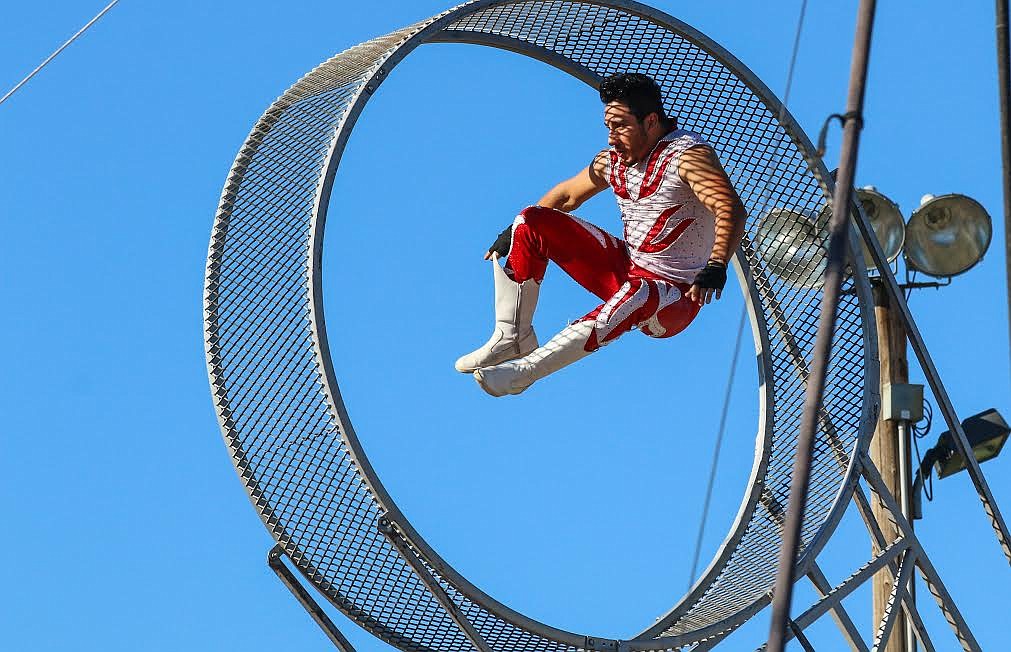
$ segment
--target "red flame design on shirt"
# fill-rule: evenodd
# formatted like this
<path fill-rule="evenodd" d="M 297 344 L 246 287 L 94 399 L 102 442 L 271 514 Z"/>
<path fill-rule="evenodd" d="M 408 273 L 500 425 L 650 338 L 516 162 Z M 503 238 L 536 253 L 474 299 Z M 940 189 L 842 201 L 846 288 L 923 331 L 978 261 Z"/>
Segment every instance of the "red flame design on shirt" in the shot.
<path fill-rule="evenodd" d="M 669 142 L 661 141 L 650 157 L 639 194 L 639 200 L 649 197 L 659 189 L 663 181 L 668 168 L 674 157 L 674 153 L 667 155 L 658 169 L 657 164 L 661 157 Z"/>
<path fill-rule="evenodd" d="M 645 237 L 642 243 L 637 249 L 641 252 L 650 254 L 660 252 L 669 247 L 695 222 L 694 218 L 684 219 L 669 233 L 658 241 L 654 241 L 666 227 L 671 219 L 684 205 L 675 205 L 661 213 Z"/>
<path fill-rule="evenodd" d="M 627 187 L 627 168 L 620 158 L 617 152 L 613 150 L 610 153 L 610 183 L 616 195 L 624 199 L 631 199 Z"/>

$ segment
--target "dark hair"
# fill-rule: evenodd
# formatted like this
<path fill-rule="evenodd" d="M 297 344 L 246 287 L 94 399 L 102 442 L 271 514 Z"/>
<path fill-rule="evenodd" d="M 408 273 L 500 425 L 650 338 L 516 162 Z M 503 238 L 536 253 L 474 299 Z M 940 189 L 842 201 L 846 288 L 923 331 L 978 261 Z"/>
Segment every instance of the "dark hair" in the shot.
<path fill-rule="evenodd" d="M 601 101 L 606 104 L 616 101 L 626 104 L 640 122 L 653 112 L 657 113 L 662 123 L 669 127 L 677 127 L 676 120 L 667 116 L 664 109 L 661 90 L 657 83 L 650 77 L 644 74 L 636 73 L 619 73 L 606 78 L 600 83 L 599 92 Z"/>

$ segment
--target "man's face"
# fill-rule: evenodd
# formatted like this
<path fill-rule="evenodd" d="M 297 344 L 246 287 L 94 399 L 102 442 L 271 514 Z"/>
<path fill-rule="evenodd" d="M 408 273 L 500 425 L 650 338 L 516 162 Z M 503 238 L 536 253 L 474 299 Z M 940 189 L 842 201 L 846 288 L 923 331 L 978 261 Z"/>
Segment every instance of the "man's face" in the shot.
<path fill-rule="evenodd" d="M 653 113 L 646 116 L 644 120 L 640 122 L 632 112 L 628 106 L 618 101 L 614 101 L 605 105 L 604 112 L 604 123 L 608 130 L 608 144 L 617 151 L 623 163 L 629 165 L 639 162 L 645 158 L 655 144 L 650 136 L 649 127 L 652 123 L 657 121 L 657 115 Z"/>

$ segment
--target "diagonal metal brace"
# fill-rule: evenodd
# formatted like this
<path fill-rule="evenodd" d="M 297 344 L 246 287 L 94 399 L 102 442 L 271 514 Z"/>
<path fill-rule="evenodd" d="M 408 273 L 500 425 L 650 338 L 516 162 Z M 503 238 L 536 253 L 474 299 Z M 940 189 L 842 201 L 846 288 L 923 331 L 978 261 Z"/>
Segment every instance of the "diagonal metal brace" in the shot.
<path fill-rule="evenodd" d="M 912 579 L 915 561 L 915 553 L 911 550 L 906 552 L 899 564 L 899 571 L 896 575 L 884 614 L 879 625 L 872 652 L 880 652 L 887 643 L 894 627 L 900 609 L 899 605 L 908 591 L 907 587 Z"/>
<path fill-rule="evenodd" d="M 868 652 L 868 648 L 862 639 L 859 631 L 840 601 L 832 607 L 831 615 L 853 652 Z M 832 586 L 816 562 L 812 560 L 806 574 L 821 598 L 828 596 L 832 591 Z M 784 510 L 781 504 L 767 490 L 762 492 L 761 501 L 772 519 L 782 527 Z M 830 439 L 838 440 L 835 436 L 836 431 L 830 418 L 826 418 L 825 425 Z M 839 458 L 840 465 L 848 466 L 848 458 Z M 792 628 L 797 623 L 792 620 L 786 624 Z M 832 450 L 840 450 L 834 445 Z"/>
<path fill-rule="evenodd" d="M 854 208 L 851 213 L 880 276 L 882 284 L 886 290 L 893 305 L 897 308 L 907 333 L 907 337 L 952 435 L 952 439 L 966 461 L 966 467 L 1007 560 L 1011 564 L 1011 534 L 987 482 L 973 453 L 949 396 L 945 388 L 903 294 L 895 278 L 867 217 L 857 202 L 852 202 Z"/>
<path fill-rule="evenodd" d="M 806 652 L 816 652 L 813 646 L 807 638 L 803 631 L 794 620 L 788 619 L 787 623 L 790 630 L 801 646 Z"/>
<path fill-rule="evenodd" d="M 862 639 L 859 631 L 840 601 L 831 611 L 831 615 L 852 649 L 857 652 L 868 652 L 868 648 Z M 832 590 L 832 586 L 818 565 L 812 562 L 811 567 L 808 572 L 807 576 L 814 586 L 820 597 L 826 597 Z"/>
<path fill-rule="evenodd" d="M 943 583 L 939 575 L 916 540 L 911 525 L 902 514 L 901 510 L 894 498 L 888 490 L 876 467 L 872 464 L 865 454 L 861 454 L 862 471 L 871 489 L 892 515 L 894 521 L 903 537 L 908 537 L 912 540 L 917 555 L 916 565 L 946 619 L 951 626 L 963 649 L 967 652 L 980 652 L 980 647 Z"/>
<path fill-rule="evenodd" d="M 278 543 L 269 552 L 267 558 L 269 566 L 322 630 L 340 652 L 356 652 L 351 644 L 311 595 L 301 584 L 287 566 L 283 563 L 282 558 L 285 554 L 282 546 Z"/>
<path fill-rule="evenodd" d="M 377 528 L 401 554 L 404 559 L 412 568 L 421 580 L 475 648 L 479 652 L 492 652 L 491 648 L 459 607 L 450 597 L 444 588 L 427 568 L 422 560 L 406 542 L 402 536 L 396 524 L 385 515 L 377 520 Z"/>
<path fill-rule="evenodd" d="M 909 548 L 910 543 L 900 538 L 887 547 L 811 607 L 793 620 L 796 627 L 805 629 L 843 600 L 878 571 L 886 566 Z M 792 638 L 792 626 L 788 626 L 785 635 L 785 640 Z M 767 644 L 758 648 L 760 652 L 764 652 L 767 648 Z"/>
<path fill-rule="evenodd" d="M 873 548 L 876 552 L 884 549 L 887 545 L 886 539 L 872 511 L 870 501 L 864 493 L 862 488 L 858 487 L 854 493 L 853 500 L 871 538 Z M 918 612 L 911 594 L 907 592 L 902 597 L 902 608 L 908 620 L 913 626 L 914 633 L 925 652 L 937 652 Z M 898 565 L 894 561 L 889 563 L 889 570 L 895 578 L 898 574 Z"/>

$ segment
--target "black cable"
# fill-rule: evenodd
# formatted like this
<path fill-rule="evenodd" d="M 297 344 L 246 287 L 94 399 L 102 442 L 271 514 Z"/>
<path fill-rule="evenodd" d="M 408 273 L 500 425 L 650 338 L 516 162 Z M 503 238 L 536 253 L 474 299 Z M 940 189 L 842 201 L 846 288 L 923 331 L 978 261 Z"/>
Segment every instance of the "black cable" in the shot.
<path fill-rule="evenodd" d="M 911 425 L 912 441 L 917 460 L 917 471 L 924 494 L 929 502 L 933 500 L 933 477 L 929 470 L 930 463 L 926 472 L 924 472 L 924 463 L 918 445 L 918 440 L 926 437 L 929 433 L 932 425 L 933 411 L 932 405 L 928 400 L 924 399 L 923 404 L 923 409 L 924 417 L 921 421 Z M 917 424 L 925 422 L 923 426 Z"/>

